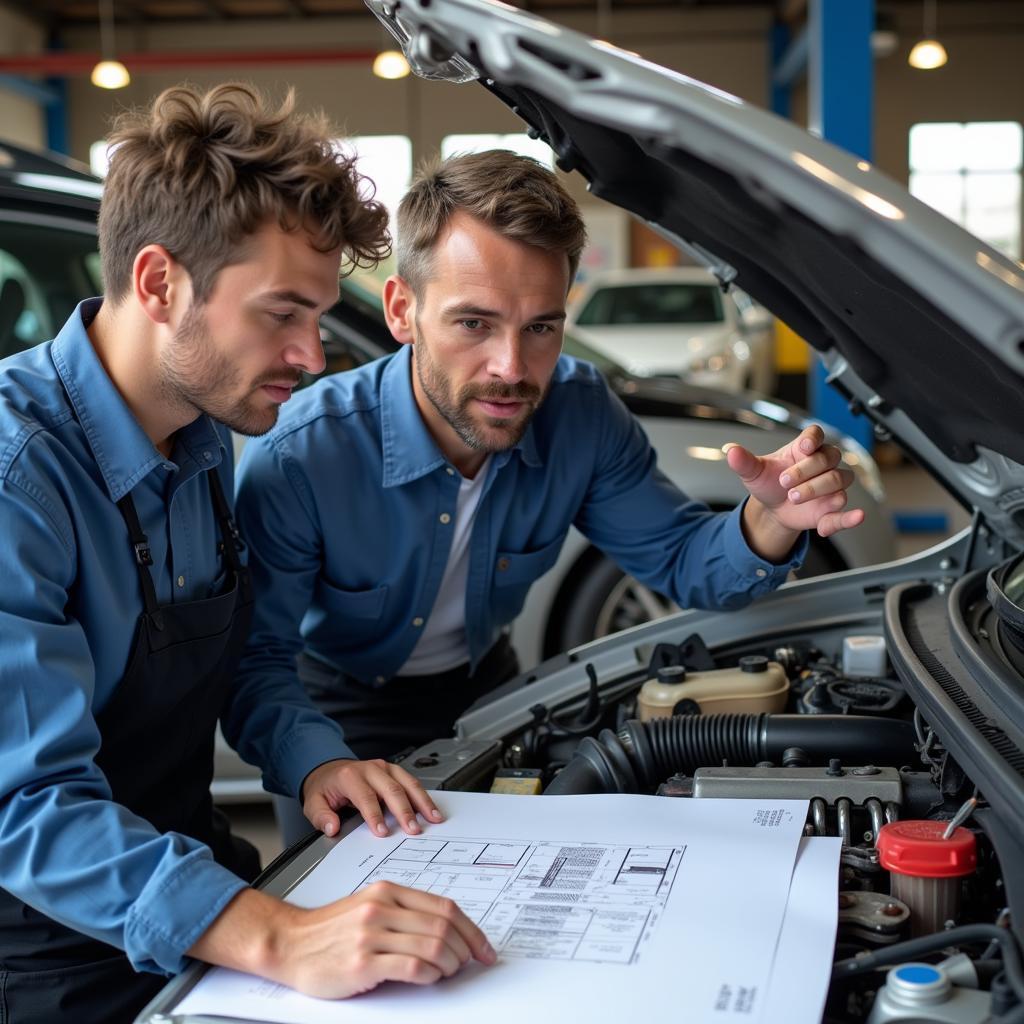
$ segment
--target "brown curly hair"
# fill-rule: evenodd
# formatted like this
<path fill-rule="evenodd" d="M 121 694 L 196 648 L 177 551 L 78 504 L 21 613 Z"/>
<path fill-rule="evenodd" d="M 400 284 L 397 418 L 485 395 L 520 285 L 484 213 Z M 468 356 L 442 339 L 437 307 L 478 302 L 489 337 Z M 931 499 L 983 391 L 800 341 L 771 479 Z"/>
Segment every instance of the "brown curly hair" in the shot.
<path fill-rule="evenodd" d="M 273 219 L 284 229 L 306 228 L 319 252 L 341 247 L 350 268 L 374 266 L 390 252 L 386 208 L 374 198 L 374 184 L 356 170 L 355 158 L 338 152 L 333 141 L 339 135 L 323 114 L 297 114 L 292 89 L 276 110 L 260 91 L 244 83 L 226 83 L 204 92 L 186 84 L 163 91 L 148 109 L 125 112 L 116 118 L 109 139 L 112 153 L 99 215 L 99 242 L 106 297 L 116 304 L 130 291 L 134 258 L 148 244 L 162 244 L 191 275 L 196 303 L 207 299 L 219 270 L 241 258 L 245 239 Z"/>

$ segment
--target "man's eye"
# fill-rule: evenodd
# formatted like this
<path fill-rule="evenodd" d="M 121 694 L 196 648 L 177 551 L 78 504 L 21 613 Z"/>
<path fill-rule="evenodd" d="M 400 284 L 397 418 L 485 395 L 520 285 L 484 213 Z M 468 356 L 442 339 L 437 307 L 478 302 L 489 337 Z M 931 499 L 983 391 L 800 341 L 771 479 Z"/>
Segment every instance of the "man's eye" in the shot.
<path fill-rule="evenodd" d="M 290 312 L 286 313 L 280 313 L 271 311 L 270 314 L 271 318 L 276 322 L 282 324 L 290 322 L 294 319 L 294 314 Z"/>
<path fill-rule="evenodd" d="M 459 322 L 461 325 L 472 331 L 478 330 L 483 326 L 483 322 L 480 319 L 464 319 Z"/>
<path fill-rule="evenodd" d="M 529 325 L 528 330 L 533 333 L 539 335 L 543 335 L 553 333 L 555 329 L 552 324 L 543 322 Z"/>

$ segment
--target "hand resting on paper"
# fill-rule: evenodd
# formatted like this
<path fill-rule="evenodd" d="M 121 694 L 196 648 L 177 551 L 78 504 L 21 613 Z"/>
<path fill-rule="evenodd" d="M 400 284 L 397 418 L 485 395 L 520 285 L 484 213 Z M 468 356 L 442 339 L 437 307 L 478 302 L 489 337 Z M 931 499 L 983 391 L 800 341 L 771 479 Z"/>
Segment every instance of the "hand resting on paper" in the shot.
<path fill-rule="evenodd" d="M 260 976 L 319 998 L 338 999 L 365 992 L 388 980 L 424 985 L 452 975 L 472 959 L 491 966 L 497 957 L 484 935 L 451 900 L 386 882 L 377 882 L 362 890 L 319 909 L 300 909 L 252 888 L 238 893 L 189 951 L 190 957 Z"/>

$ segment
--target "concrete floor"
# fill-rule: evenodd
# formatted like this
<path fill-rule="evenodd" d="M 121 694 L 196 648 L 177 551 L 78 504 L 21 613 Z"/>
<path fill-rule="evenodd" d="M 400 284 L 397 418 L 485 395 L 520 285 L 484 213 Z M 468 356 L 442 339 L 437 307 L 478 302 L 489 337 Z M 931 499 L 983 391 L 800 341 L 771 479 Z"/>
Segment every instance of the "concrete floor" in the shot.
<path fill-rule="evenodd" d="M 943 540 L 969 523 L 969 516 L 941 487 L 932 477 L 915 467 L 903 464 L 882 468 L 882 476 L 887 495 L 887 506 L 893 512 L 921 513 L 945 513 L 949 530 L 934 532 L 908 532 L 898 535 L 897 552 L 899 557 L 905 557 L 926 549 Z M 282 846 L 278 836 L 270 803 L 261 804 L 233 805 L 223 808 L 231 819 L 233 829 L 256 845 L 260 851 L 264 866 L 281 852 Z"/>

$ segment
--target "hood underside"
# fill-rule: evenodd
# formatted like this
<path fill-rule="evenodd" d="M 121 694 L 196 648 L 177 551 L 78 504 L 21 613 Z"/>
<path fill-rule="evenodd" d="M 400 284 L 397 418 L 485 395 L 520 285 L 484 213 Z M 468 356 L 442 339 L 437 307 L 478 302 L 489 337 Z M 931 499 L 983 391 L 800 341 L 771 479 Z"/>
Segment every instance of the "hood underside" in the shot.
<path fill-rule="evenodd" d="M 912 197 L 900 186 L 868 165 L 792 124 L 726 94 L 530 14 L 487 0 L 407 0 L 396 6 L 367 2 L 403 43 L 414 69 L 428 77 L 466 80 L 476 76 L 553 147 L 561 170 L 581 172 L 594 194 L 640 217 L 701 260 L 724 282 L 735 282 L 820 351 L 832 382 L 1005 539 L 1024 547 L 1024 433 L 1019 426 L 1024 390 L 1024 273 L 1016 265 Z"/>

